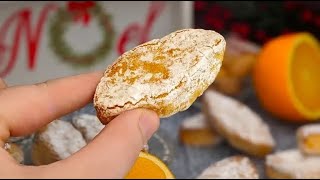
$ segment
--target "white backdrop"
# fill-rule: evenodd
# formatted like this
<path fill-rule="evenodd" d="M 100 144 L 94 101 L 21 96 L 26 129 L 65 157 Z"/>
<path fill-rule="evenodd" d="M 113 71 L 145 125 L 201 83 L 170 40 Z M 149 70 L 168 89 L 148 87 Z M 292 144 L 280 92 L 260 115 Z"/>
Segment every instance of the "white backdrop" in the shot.
<path fill-rule="evenodd" d="M 94 65 L 80 68 L 66 63 L 53 52 L 49 45 L 49 38 L 48 34 L 49 30 L 50 19 L 55 15 L 56 11 L 48 11 L 48 17 L 44 19 L 43 27 L 37 32 L 37 25 L 39 24 L 40 12 L 50 3 L 62 7 L 66 7 L 67 2 L 4 2 L 0 3 L 0 42 L 0 73 L 5 80 L 9 85 L 26 84 L 34 83 L 54 78 L 93 71 L 105 69 L 107 65 L 111 63 L 120 55 L 117 50 L 117 44 L 121 35 L 128 26 L 133 23 L 137 23 L 143 27 L 145 26 L 146 17 L 150 14 L 150 8 L 151 2 L 144 1 L 134 2 L 99 2 L 103 7 L 105 12 L 112 16 L 111 23 L 115 33 L 111 51 L 98 63 Z M 159 16 L 155 18 L 154 22 L 151 26 L 149 39 L 159 38 L 173 31 L 183 28 L 189 28 L 193 26 L 192 2 L 165 2 L 163 11 L 161 11 Z M 84 27 L 82 23 L 76 22 L 71 24 L 63 36 L 68 44 L 78 52 L 85 52 L 90 51 L 93 47 L 101 42 L 101 31 L 95 18 L 91 16 L 91 20 L 88 26 Z M 126 51 L 139 43 L 131 39 L 127 46 Z M 30 24 L 30 38 L 27 37 L 28 24 Z M 29 12 L 31 23 L 27 23 L 26 17 Z M 34 65 L 32 69 L 28 65 L 33 58 Z M 36 56 L 30 59 L 29 55 L 30 50 Z M 138 34 L 134 34 L 133 37 L 138 37 Z M 17 16 L 13 15 L 16 13 L 20 14 Z M 40 38 L 38 42 L 35 39 Z M 13 57 L 15 53 L 16 57 Z"/>

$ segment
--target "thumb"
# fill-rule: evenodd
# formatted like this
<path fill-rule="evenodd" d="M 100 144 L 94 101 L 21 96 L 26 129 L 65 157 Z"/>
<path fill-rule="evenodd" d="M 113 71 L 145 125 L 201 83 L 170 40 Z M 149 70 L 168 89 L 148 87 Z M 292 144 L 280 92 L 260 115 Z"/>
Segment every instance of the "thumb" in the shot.
<path fill-rule="evenodd" d="M 159 118 L 155 112 L 143 109 L 138 109 L 134 110 L 128 111 L 120 115 L 110 122 L 100 133 L 96 138 L 85 147 L 70 157 L 62 161 L 49 165 L 51 174 L 56 177 L 61 175 L 65 178 L 123 178 L 130 170 L 143 147 L 152 135 L 159 127 Z M 58 172 L 60 173 L 53 173 Z"/>

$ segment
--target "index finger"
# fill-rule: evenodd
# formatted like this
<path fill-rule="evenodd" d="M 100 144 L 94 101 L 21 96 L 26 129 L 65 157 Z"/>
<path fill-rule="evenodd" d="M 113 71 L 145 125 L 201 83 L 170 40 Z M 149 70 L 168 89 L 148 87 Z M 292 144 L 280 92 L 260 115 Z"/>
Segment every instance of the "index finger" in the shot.
<path fill-rule="evenodd" d="M 22 136 L 30 134 L 39 128 L 60 117 L 78 109 L 79 109 L 87 104 L 92 100 L 96 87 L 100 80 L 104 72 L 96 72 L 94 73 L 84 74 L 48 81 L 47 82 L 34 85 L 24 86 L 20 86 L 8 88 L 0 92 L 0 125 L 2 120 L 10 131 L 10 136 Z"/>
<path fill-rule="evenodd" d="M 1 77 L 0 80 L 0 90 L 6 88 L 7 86 L 7 85 L 3 79 Z"/>

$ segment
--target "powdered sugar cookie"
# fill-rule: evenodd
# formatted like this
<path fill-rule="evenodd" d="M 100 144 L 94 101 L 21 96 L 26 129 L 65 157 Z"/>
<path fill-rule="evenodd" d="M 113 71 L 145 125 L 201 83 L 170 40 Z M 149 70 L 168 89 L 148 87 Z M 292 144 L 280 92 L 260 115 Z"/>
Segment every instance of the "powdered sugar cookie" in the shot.
<path fill-rule="evenodd" d="M 308 125 L 305 125 L 301 127 L 297 130 L 297 139 L 299 148 L 303 153 L 311 155 L 320 155 L 320 124 L 312 124 Z"/>
<path fill-rule="evenodd" d="M 213 130 L 202 113 L 198 113 L 185 119 L 181 124 L 179 134 L 181 142 L 185 144 L 185 145 L 200 146 L 205 146 L 214 145 L 220 142 L 221 141 L 221 137 Z"/>
<path fill-rule="evenodd" d="M 72 123 L 76 129 L 78 129 L 82 134 L 87 142 L 88 142 L 92 141 L 95 136 L 100 133 L 100 132 L 104 127 L 104 126 L 95 115 L 85 114 L 81 114 L 72 118 Z"/>
<path fill-rule="evenodd" d="M 198 96 L 202 94 L 214 80 L 220 69 L 222 62 L 226 43 L 223 37 L 215 31 L 198 29 L 184 29 L 172 33 L 160 39 L 155 39 L 140 45 L 125 53 L 121 56 L 110 66 L 106 70 L 103 77 L 97 87 L 94 98 L 94 105 L 97 111 L 97 115 L 102 122 L 107 123 L 122 112 L 128 110 L 139 108 L 147 108 L 155 111 L 161 117 L 167 117 L 184 110 L 188 109 Z"/>
<path fill-rule="evenodd" d="M 68 122 L 60 120 L 55 120 L 40 130 L 36 133 L 34 138 L 34 142 L 32 146 L 32 160 L 35 165 L 43 165 L 52 163 L 56 161 L 64 159 L 70 156 L 79 150 L 87 144 L 81 133 Z"/>
<path fill-rule="evenodd" d="M 6 143 L 5 143 L 4 149 L 19 163 L 22 164 L 24 161 L 24 153 L 22 149 L 18 144 L 10 142 Z"/>
<path fill-rule="evenodd" d="M 209 90 L 204 93 L 203 99 L 203 110 L 210 121 L 215 130 L 223 137 L 234 147 L 251 155 L 260 156 L 264 156 L 272 151 L 275 143 L 272 136 L 268 126 L 264 122 L 259 115 L 254 112 L 248 107 L 242 103 L 230 97 L 224 95 L 213 90 Z"/>
<path fill-rule="evenodd" d="M 291 149 L 287 150 L 273 154 L 267 156 L 266 161 L 266 173 L 269 178 L 288 179 L 320 179 L 320 156 L 307 156 L 302 153 L 297 149 Z"/>
<path fill-rule="evenodd" d="M 202 172 L 198 177 L 198 179 L 259 179 L 259 175 L 255 166 L 248 157 L 242 156 L 231 156 L 233 157 L 226 158 L 211 165 Z"/>

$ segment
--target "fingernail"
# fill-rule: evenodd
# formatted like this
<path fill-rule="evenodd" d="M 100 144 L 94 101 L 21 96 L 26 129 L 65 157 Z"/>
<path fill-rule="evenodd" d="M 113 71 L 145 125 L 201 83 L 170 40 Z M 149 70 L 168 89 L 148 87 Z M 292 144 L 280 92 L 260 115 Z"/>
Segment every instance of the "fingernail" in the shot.
<path fill-rule="evenodd" d="M 145 111 L 144 111 L 140 117 L 139 121 L 139 125 L 141 132 L 142 132 L 146 142 L 147 141 L 148 141 L 158 128 L 159 126 L 159 119 L 155 112 L 154 112 L 147 110 Z"/>

